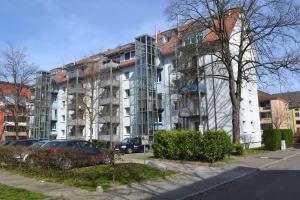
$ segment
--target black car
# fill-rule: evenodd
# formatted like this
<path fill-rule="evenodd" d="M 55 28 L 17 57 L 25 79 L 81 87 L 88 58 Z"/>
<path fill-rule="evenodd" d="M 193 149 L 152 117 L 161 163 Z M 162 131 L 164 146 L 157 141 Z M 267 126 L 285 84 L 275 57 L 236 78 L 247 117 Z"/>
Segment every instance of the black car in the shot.
<path fill-rule="evenodd" d="M 41 152 L 46 151 L 48 155 L 52 158 L 52 164 L 63 169 L 69 169 L 78 166 L 86 166 L 109 162 L 109 158 L 107 157 L 106 152 L 95 145 L 87 141 L 81 140 L 52 140 L 54 141 L 49 141 L 42 146 L 39 151 Z M 32 154 L 27 158 L 27 162 L 35 162 L 34 158 L 39 156 Z"/>
<path fill-rule="evenodd" d="M 115 145 L 115 148 L 113 148 L 117 151 L 125 152 L 126 153 L 130 153 L 128 154 L 135 152 L 144 152 L 144 148 L 146 153 L 147 152 L 148 152 L 150 148 L 150 145 L 144 145 L 143 146 L 141 137 L 136 137 L 132 138 L 126 138 L 119 144 Z"/>
<path fill-rule="evenodd" d="M 5 143 L 5 146 L 19 146 L 28 147 L 37 142 L 39 141 L 35 139 L 28 139 L 26 140 L 17 140 L 7 141 L 7 143 Z"/>

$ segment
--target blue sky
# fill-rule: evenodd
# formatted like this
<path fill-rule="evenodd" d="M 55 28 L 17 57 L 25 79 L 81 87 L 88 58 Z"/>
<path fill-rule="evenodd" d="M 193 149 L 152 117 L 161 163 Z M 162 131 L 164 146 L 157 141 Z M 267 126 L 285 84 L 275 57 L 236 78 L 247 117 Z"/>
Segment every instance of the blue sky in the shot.
<path fill-rule="evenodd" d="M 167 21 L 164 13 L 164 9 L 169 1 L 165 0 L 109 0 L 111 1 L 103 0 L 1 0 L 0 13 L 0 49 L 4 50 L 8 42 L 18 47 L 24 47 L 32 60 L 40 69 L 50 69 L 73 61 L 81 58 L 125 43 L 132 42 L 136 36 L 145 33 L 155 34 L 155 23 L 160 31 L 171 27 Z"/>
<path fill-rule="evenodd" d="M 12 44 L 18 47 L 24 47 L 32 60 L 39 68 L 44 70 L 51 69 L 84 57 L 93 54 L 133 41 L 135 37 L 144 33 L 155 34 L 155 24 L 158 30 L 165 30 L 174 26 L 165 19 L 164 10 L 168 3 L 168 0 L 76 0 L 1 0 L 0 13 L 0 51 L 5 49 L 8 43 Z M 288 84 L 280 88 L 277 83 L 276 85 L 261 88 L 266 91 L 273 92 L 300 90 L 299 85 L 299 78 L 293 77 Z"/>

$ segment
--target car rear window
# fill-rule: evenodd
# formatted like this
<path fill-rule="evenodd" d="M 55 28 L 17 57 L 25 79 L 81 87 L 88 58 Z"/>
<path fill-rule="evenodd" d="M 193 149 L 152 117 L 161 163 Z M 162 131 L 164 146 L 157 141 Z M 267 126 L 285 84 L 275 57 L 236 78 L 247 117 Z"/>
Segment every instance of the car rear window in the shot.
<path fill-rule="evenodd" d="M 43 146 L 43 147 L 50 148 L 57 147 L 61 147 L 66 146 L 64 142 L 48 142 L 48 143 Z"/>

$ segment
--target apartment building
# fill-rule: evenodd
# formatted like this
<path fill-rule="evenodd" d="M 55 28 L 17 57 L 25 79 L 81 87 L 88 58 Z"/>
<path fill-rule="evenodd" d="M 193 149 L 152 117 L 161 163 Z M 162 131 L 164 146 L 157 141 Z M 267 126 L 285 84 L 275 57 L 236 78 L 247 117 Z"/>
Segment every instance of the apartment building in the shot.
<path fill-rule="evenodd" d="M 0 84 L 0 141 L 11 140 L 16 139 L 18 134 L 19 139 L 26 139 L 28 136 L 28 130 L 29 126 L 28 123 L 29 117 L 28 112 L 31 95 L 29 88 L 25 87 L 21 88 L 17 85 L 10 83 L 1 81 Z M 14 102 L 19 102 L 18 109 L 18 113 L 14 112 L 17 110 L 15 109 L 16 103 Z M 17 89 L 18 91 L 20 90 L 20 95 L 21 96 L 17 95 L 16 88 L 20 88 L 20 89 Z M 17 121 L 17 126 L 16 124 Z"/>
<path fill-rule="evenodd" d="M 269 129 L 275 129 L 273 128 L 281 129 L 288 128 L 290 127 L 288 117 L 288 102 L 282 98 L 267 93 L 259 90 L 258 92 L 259 106 L 260 116 L 261 128 L 262 130 Z"/>
<path fill-rule="evenodd" d="M 290 92 L 273 94 L 272 95 L 285 100 L 288 102 L 289 112 L 289 117 L 290 127 L 293 131 L 295 137 L 300 137 L 300 91 L 296 91 L 294 92 Z"/>
<path fill-rule="evenodd" d="M 188 62 L 182 62 L 184 58 L 180 57 L 187 47 L 196 42 L 200 43 L 204 42 L 214 43 L 217 39 L 207 30 L 198 30 L 198 38 L 192 37 L 187 30 L 185 34 L 177 28 L 161 32 L 153 36 L 146 34 L 136 37 L 133 42 L 99 53 L 50 71 L 51 79 L 57 86 L 56 106 L 49 106 L 56 116 L 55 129 L 56 138 L 60 139 L 74 137 L 87 139 L 91 137 L 95 139 L 119 141 L 127 137 L 138 135 L 147 135 L 151 137 L 154 130 L 190 129 L 203 130 L 223 130 L 231 132 L 232 128 L 231 121 L 231 107 L 228 84 L 224 81 L 216 78 L 209 78 L 204 76 L 205 73 L 221 73 L 220 66 L 211 66 L 206 68 L 206 72 L 202 72 L 200 77 L 198 70 L 208 59 L 215 59 L 212 55 L 205 53 L 201 56 L 191 58 Z M 242 90 L 241 121 L 241 134 L 251 136 L 252 146 L 260 146 L 261 136 L 257 91 L 257 86 L 255 82 L 250 84 L 245 83 Z M 237 22 L 238 12 L 232 12 L 228 22 L 230 31 L 234 33 Z M 84 102 L 92 102 L 94 111 L 96 112 L 95 119 L 90 123 L 87 105 L 83 106 Z M 88 88 L 86 79 L 92 75 L 97 77 L 95 82 L 97 87 L 92 90 Z M 87 91 L 94 91 L 95 96 L 94 101 L 87 97 Z M 255 55 L 250 55 L 255 59 Z"/>

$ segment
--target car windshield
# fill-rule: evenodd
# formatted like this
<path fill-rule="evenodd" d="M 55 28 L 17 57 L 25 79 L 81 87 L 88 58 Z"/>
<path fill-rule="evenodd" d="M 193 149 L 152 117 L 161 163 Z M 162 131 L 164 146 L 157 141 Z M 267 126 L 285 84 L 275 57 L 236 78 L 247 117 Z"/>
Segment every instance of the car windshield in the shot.
<path fill-rule="evenodd" d="M 130 142 L 130 138 L 126 138 L 122 140 L 123 141 L 121 142 L 126 144 Z"/>
<path fill-rule="evenodd" d="M 47 148 L 51 148 L 60 147 L 64 146 L 64 142 L 50 142 L 46 143 L 43 147 Z"/>

